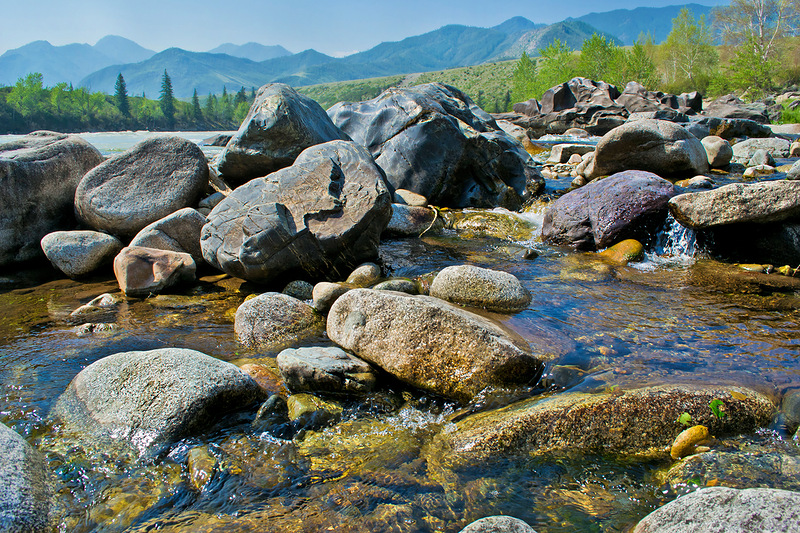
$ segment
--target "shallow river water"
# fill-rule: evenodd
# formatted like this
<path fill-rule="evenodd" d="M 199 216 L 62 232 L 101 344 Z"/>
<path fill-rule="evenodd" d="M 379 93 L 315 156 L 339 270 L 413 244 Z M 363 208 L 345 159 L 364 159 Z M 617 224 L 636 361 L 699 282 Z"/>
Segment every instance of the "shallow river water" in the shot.
<path fill-rule="evenodd" d="M 115 330 L 79 337 L 68 313 L 103 292 L 120 292 L 111 274 L 76 283 L 46 270 L 5 273 L 0 286 L 0 419 L 45 453 L 58 482 L 59 531 L 360 531 L 457 532 L 470 522 L 487 515 L 508 514 L 525 520 L 540 532 L 627 531 L 645 514 L 699 484 L 743 485 L 736 471 L 699 475 L 683 483 L 667 483 L 661 474 L 671 463 L 565 453 L 538 457 L 524 453 L 452 472 L 429 463 L 427 452 L 433 436 L 464 413 L 465 408 L 388 383 L 367 397 L 346 402 L 342 423 L 282 439 L 251 425 L 257 406 L 171 447 L 167 454 L 149 462 L 84 450 L 48 420 L 48 412 L 73 377 L 88 364 L 116 352 L 167 347 L 189 347 L 230 362 L 256 361 L 276 370 L 275 354 L 248 350 L 235 341 L 232 315 L 247 295 L 281 287 L 261 287 L 208 272 L 194 288 L 141 300 L 130 300 L 97 321 L 116 324 Z M 415 277 L 450 265 L 467 263 L 507 271 L 519 277 L 534 297 L 527 309 L 514 315 L 494 316 L 532 342 L 549 346 L 558 356 L 537 388 L 484 392 L 466 410 L 488 409 L 536 394 L 558 394 L 564 390 L 588 392 L 666 383 L 741 384 L 775 397 L 800 385 L 800 296 L 741 276 L 739 268 L 689 254 L 692 235 L 666 224 L 644 263 L 629 267 L 610 266 L 592 256 L 543 245 L 537 238 L 523 242 L 449 235 L 384 241 L 380 258 L 391 276 Z M 718 443 L 718 449 L 767 448 L 796 459 L 797 447 L 777 424 L 758 433 Z M 215 463 L 211 480 L 199 490 L 192 482 L 189 453 L 200 448 Z M 762 485 L 798 489 L 795 477 L 762 479 Z M 540 225 L 542 205 L 526 216 Z M 526 247 L 539 253 L 535 259 L 519 259 Z"/>

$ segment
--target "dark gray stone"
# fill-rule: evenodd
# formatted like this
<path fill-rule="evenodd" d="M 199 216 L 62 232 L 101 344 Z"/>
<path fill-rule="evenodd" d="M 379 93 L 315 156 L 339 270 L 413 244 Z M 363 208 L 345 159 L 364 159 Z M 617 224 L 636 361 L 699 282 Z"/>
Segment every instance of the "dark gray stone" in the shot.
<path fill-rule="evenodd" d="M 712 117 L 734 119 L 744 119 L 753 121 L 762 124 L 767 124 L 770 122 L 767 111 L 767 105 L 758 103 L 750 104 L 746 104 L 733 94 L 728 94 L 720 97 L 713 101 L 706 104 L 702 114 Z"/>
<path fill-rule="evenodd" d="M 208 185 L 209 173 L 205 157 L 199 147 L 190 141 L 177 137 L 160 136 L 143 141 L 127 151 L 104 162 L 85 175 L 79 184 L 75 194 L 75 210 L 81 220 L 95 229 L 122 236 L 132 236 L 148 225 L 173 213 L 182 208 L 196 205 Z"/>
<path fill-rule="evenodd" d="M 13 430 L 0 423 L 0 501 L 0 531 L 11 533 L 42 533 L 52 531 L 51 512 L 53 502 L 53 489 L 46 459 Z"/>
<path fill-rule="evenodd" d="M 83 175 L 104 160 L 96 149 L 79 137 L 39 131 L 12 142 L 0 144 L 0 256 L 0 266 L 42 258 L 41 239 L 47 234 L 55 231 L 73 229 L 76 224 L 73 206 L 75 191 Z"/>
<path fill-rule="evenodd" d="M 252 281 L 267 282 L 287 272 L 303 271 L 312 278 L 343 278 L 358 264 L 376 257 L 379 238 L 391 216 L 390 195 L 383 181 L 383 175 L 366 150 L 352 142 L 333 141 L 309 148 L 298 157 L 294 165 L 262 178 L 253 180 L 237 189 L 215 207 L 202 231 L 201 246 L 204 257 L 209 264 L 232 275 Z"/>
<path fill-rule="evenodd" d="M 277 363 L 283 379 L 290 391 L 294 392 L 311 391 L 339 393 L 363 393 L 373 390 L 376 380 L 376 373 L 369 364 L 337 347 L 306 347 L 308 348 L 286 349 L 278 354 Z"/>
<path fill-rule="evenodd" d="M 336 127 L 318 103 L 287 85 L 279 83 L 269 83 L 260 88 L 252 105 L 240 128 L 227 144 L 219 159 L 217 169 L 223 178 L 233 185 L 239 185 L 257 177 L 261 177 L 293 164 L 298 155 L 304 150 L 312 146 L 335 140 L 350 140 L 348 136 Z"/>

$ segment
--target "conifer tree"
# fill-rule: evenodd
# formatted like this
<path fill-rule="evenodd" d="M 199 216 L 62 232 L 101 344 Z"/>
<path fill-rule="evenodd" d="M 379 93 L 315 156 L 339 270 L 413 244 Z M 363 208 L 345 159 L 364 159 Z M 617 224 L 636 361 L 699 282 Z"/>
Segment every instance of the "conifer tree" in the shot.
<path fill-rule="evenodd" d="M 247 102 L 247 98 L 245 88 L 242 86 L 240 90 L 236 93 L 233 104 L 233 107 L 236 108 L 241 104 Z"/>
<path fill-rule="evenodd" d="M 123 76 L 120 72 L 116 81 L 114 98 L 115 104 L 124 117 L 130 116 L 130 107 L 127 92 L 126 84 Z"/>
<path fill-rule="evenodd" d="M 203 116 L 202 110 L 200 106 L 199 98 L 198 97 L 196 87 L 193 92 L 192 101 L 192 117 L 196 120 L 202 120 Z"/>
<path fill-rule="evenodd" d="M 160 97 L 159 96 L 160 107 L 169 127 L 174 126 L 175 120 L 175 106 L 172 86 L 170 78 L 165 68 L 162 78 Z"/>

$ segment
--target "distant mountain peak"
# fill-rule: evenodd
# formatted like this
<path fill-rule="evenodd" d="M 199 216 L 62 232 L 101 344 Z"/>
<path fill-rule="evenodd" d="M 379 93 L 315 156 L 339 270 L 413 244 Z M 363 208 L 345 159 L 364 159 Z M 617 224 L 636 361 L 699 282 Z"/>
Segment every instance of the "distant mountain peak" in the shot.
<path fill-rule="evenodd" d="M 279 45 L 265 45 L 251 41 L 242 45 L 238 45 L 231 43 L 225 43 L 209 51 L 209 53 L 226 54 L 235 57 L 249 59 L 256 62 L 260 62 L 271 59 L 292 55 L 287 49 Z"/>
<path fill-rule="evenodd" d="M 509 34 L 529 31 L 546 26 L 543 24 L 538 24 L 522 16 L 517 16 L 509 19 L 491 28 L 489 28 L 494 30 Z"/>

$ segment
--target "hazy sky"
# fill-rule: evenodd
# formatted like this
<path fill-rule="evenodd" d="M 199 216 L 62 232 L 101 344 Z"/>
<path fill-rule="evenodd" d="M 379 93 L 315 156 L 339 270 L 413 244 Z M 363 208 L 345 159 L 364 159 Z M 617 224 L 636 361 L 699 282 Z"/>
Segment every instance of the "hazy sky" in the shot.
<path fill-rule="evenodd" d="M 550 23 L 592 12 L 642 6 L 655 7 L 686 3 L 681 1 L 612 0 L 606 3 L 593 0 L 573 0 L 566 2 L 519 0 L 394 0 L 260 0 L 0 0 L 0 11 L 3 21 L 0 33 L 0 53 L 35 40 L 47 40 L 54 45 L 82 42 L 92 44 L 107 34 L 121 35 L 157 52 L 173 46 L 195 51 L 206 51 L 226 42 L 241 44 L 252 41 L 267 45 L 279 44 L 294 52 L 312 48 L 324 53 L 339 56 L 368 49 L 382 41 L 394 41 L 436 29 L 448 23 L 490 27 L 519 14 L 535 22 Z M 694 3 L 709 5 L 728 4 L 721 0 L 699 0 Z"/>

